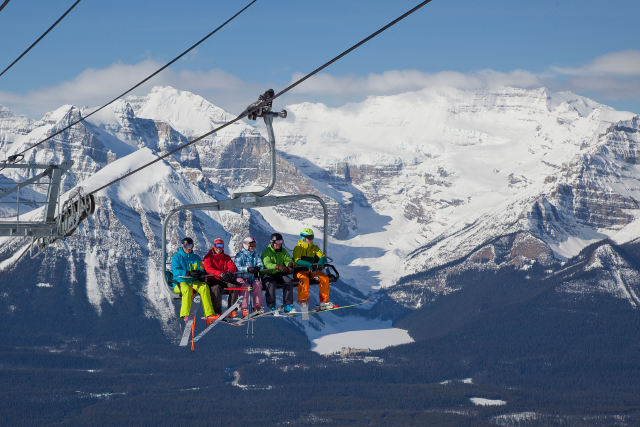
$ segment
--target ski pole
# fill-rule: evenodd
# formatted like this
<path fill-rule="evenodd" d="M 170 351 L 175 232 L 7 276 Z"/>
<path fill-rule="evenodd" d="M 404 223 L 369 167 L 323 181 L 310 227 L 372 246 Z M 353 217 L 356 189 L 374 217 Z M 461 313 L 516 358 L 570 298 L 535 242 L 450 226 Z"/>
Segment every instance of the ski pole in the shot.
<path fill-rule="evenodd" d="M 194 341 L 193 339 L 195 335 L 195 323 L 197 316 L 197 314 L 194 314 L 194 318 L 192 324 L 192 335 L 191 350 L 191 354 L 194 354 Z"/>
<path fill-rule="evenodd" d="M 249 291 L 249 314 L 251 313 L 252 303 L 252 293 L 253 292 Z M 253 284 L 253 276 L 250 276 L 249 279 L 249 289 L 251 289 Z M 249 336 L 249 324 L 252 322 L 248 322 L 247 325 L 246 338 L 250 337 Z"/>

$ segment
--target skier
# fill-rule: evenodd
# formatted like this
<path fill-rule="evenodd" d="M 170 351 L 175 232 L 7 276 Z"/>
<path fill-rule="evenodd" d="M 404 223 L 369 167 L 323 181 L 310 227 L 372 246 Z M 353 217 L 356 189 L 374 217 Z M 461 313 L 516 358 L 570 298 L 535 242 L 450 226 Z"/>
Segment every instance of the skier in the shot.
<path fill-rule="evenodd" d="M 186 237 L 182 240 L 182 246 L 177 253 L 173 255 L 171 263 L 171 270 L 174 277 L 179 283 L 180 287 L 174 286 L 174 293 L 182 293 L 182 301 L 180 313 L 180 317 L 185 319 L 185 323 L 188 318 L 194 289 L 200 294 L 207 326 L 220 317 L 215 315 L 212 304 L 209 286 L 204 282 L 200 280 L 204 274 L 201 257 L 193 252 L 194 244 L 192 238 Z"/>
<path fill-rule="evenodd" d="M 213 276 L 207 277 L 211 290 L 215 311 L 218 315 L 222 313 L 222 289 L 227 287 L 234 282 L 234 274 L 238 270 L 230 257 L 224 253 L 224 241 L 220 238 L 215 238 L 213 246 L 205 256 L 203 260 L 204 268 L 207 274 Z M 230 291 L 228 302 L 228 307 L 234 304 L 239 295 L 234 291 Z M 234 311 L 228 315 L 229 319 L 234 317 L 238 314 Z"/>
<path fill-rule="evenodd" d="M 287 275 L 294 272 L 292 259 L 287 251 L 283 246 L 283 239 L 282 235 L 278 233 L 273 233 L 270 238 L 270 244 L 262 251 L 262 261 L 267 272 L 263 277 L 263 282 L 266 289 L 266 302 L 271 311 L 275 311 L 276 298 L 275 295 L 276 286 L 279 282 L 282 285 L 283 293 L 284 313 L 290 313 L 293 309 L 293 288 L 294 280 Z"/>
<path fill-rule="evenodd" d="M 295 278 L 299 280 L 298 291 L 298 303 L 301 305 L 308 303 L 310 277 L 319 277 L 319 289 L 320 311 L 334 307 L 333 303 L 329 302 L 329 277 L 322 272 L 322 268 L 327 261 L 326 257 L 321 251 L 319 247 L 313 243 L 314 233 L 312 229 L 308 228 L 304 228 L 300 234 L 301 238 L 293 250 L 293 261 L 298 266 L 305 267 L 308 271 L 300 271 L 295 274 Z"/>
<path fill-rule="evenodd" d="M 254 238 L 250 236 L 244 239 L 242 243 L 242 249 L 235 255 L 234 262 L 238 271 L 236 282 L 238 286 L 248 288 L 250 281 L 250 277 L 254 277 L 252 286 L 254 298 L 254 311 L 259 312 L 264 312 L 262 300 L 262 284 L 258 276 L 260 270 L 264 265 L 260 255 L 255 252 L 256 242 Z M 249 298 L 249 290 L 242 291 L 244 298 L 241 305 L 243 318 L 248 316 Z"/>

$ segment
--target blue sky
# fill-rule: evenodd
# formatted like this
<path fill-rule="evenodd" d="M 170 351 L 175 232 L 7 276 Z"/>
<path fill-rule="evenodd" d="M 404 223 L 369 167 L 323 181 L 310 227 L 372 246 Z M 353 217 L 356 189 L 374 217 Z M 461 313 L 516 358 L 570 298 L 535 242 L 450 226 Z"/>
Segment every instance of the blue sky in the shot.
<path fill-rule="evenodd" d="M 282 104 L 306 101 L 327 103 L 334 106 L 376 95 L 400 93 L 436 84 L 450 85 L 466 89 L 479 89 L 505 85 L 530 88 L 545 86 L 555 90 L 570 90 L 618 109 L 640 112 L 640 0 L 496 0 L 485 2 L 466 0 L 433 0 L 430 4 L 325 70 L 323 75 L 309 81 L 282 100 Z M 226 20 L 250 1 L 84 0 L 39 44 L 0 79 L 0 103 L 16 112 L 36 118 L 63 104 L 99 106 L 140 81 Z M 266 88 L 282 89 L 295 78 L 309 72 L 420 2 L 416 0 L 261 0 L 190 54 L 136 92 L 144 95 L 153 85 L 167 85 L 194 92 L 237 115 Z M 74 0 L 11 0 L 0 14 L 0 69 L 4 69 L 73 4 Z"/>

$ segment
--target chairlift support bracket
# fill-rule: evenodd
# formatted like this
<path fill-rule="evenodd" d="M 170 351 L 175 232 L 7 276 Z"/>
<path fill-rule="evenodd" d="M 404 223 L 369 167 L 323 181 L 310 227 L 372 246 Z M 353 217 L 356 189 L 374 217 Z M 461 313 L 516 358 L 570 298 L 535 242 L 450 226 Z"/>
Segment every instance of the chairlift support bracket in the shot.
<path fill-rule="evenodd" d="M 16 201 L 4 202 L 0 203 L 16 205 L 17 213 L 15 220 L 0 220 L 0 236 L 32 237 L 30 250 L 32 258 L 36 257 L 50 244 L 56 240 L 71 235 L 84 219 L 95 211 L 95 202 L 92 195 L 83 196 L 80 189 L 72 195 L 60 207 L 61 185 L 62 176 L 73 166 L 74 161 L 66 161 L 58 165 L 54 164 L 27 164 L 3 163 L 3 169 L 31 169 L 44 171 L 31 178 L 19 183 L 13 183 L 14 185 L 0 192 L 0 199 L 17 192 Z M 46 202 L 20 201 L 20 189 L 35 184 L 49 185 Z M 27 204 L 40 203 L 45 205 L 42 221 L 20 221 L 20 204 Z M 41 183 L 40 179 L 50 178 L 48 183 Z M 33 249 L 37 247 L 37 254 L 33 254 Z"/>

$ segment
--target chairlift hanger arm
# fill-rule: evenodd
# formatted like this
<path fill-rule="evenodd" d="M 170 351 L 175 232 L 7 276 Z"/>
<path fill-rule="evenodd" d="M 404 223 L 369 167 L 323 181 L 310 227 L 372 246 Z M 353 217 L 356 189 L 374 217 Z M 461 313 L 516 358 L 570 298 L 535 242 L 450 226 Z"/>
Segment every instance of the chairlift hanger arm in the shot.
<path fill-rule="evenodd" d="M 270 172 L 270 180 L 266 187 L 262 191 L 251 192 L 257 196 L 265 196 L 274 188 L 276 180 L 276 161 L 275 138 L 272 124 L 274 117 L 286 118 L 287 114 L 286 109 L 276 113 L 272 111 L 272 99 L 274 95 L 273 89 L 269 89 L 264 94 L 260 95 L 257 101 L 247 107 L 247 108 L 242 114 L 247 116 L 248 120 L 257 120 L 258 117 L 262 117 L 265 123 L 267 129 L 269 140 Z M 240 196 L 242 193 L 235 193 L 230 196 L 234 199 Z"/>

